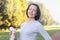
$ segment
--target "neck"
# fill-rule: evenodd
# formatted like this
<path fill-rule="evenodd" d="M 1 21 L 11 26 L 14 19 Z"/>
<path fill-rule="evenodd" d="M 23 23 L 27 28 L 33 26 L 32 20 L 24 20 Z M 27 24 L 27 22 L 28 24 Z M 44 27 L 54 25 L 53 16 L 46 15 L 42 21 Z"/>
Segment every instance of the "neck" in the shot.
<path fill-rule="evenodd" d="M 30 18 L 27 20 L 32 22 L 36 20 L 33 18 Z"/>

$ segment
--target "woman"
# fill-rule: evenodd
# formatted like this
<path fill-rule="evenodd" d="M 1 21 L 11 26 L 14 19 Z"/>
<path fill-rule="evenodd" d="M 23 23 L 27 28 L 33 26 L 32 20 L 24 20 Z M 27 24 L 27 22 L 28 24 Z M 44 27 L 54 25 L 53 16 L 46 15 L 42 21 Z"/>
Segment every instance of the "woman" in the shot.
<path fill-rule="evenodd" d="M 21 26 L 20 35 L 20 40 L 37 40 L 37 34 L 39 33 L 43 36 L 45 40 L 52 40 L 50 36 L 48 34 L 44 29 L 43 27 L 38 20 L 40 18 L 41 14 L 39 7 L 37 4 L 32 3 L 32 4 L 29 5 L 26 12 L 27 18 L 28 16 L 28 21 L 24 22 Z"/>

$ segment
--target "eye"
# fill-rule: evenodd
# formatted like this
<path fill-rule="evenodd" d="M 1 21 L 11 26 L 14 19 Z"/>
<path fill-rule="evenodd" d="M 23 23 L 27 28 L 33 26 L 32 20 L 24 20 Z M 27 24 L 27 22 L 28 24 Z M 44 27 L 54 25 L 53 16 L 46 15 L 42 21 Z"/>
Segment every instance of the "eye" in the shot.
<path fill-rule="evenodd" d="M 31 10 L 31 8 L 27 9 L 30 10 Z"/>
<path fill-rule="evenodd" d="M 38 11 L 34 9 L 33 9 L 33 11 Z"/>

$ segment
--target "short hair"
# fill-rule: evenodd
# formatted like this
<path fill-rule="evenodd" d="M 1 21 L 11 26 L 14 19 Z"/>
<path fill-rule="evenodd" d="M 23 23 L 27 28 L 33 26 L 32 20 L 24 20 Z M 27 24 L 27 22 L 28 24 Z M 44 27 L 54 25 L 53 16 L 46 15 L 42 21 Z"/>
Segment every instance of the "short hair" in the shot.
<path fill-rule="evenodd" d="M 39 6 L 37 4 L 33 3 L 29 4 L 29 5 L 26 11 L 27 18 L 28 16 L 29 18 L 28 14 L 28 10 L 31 5 L 33 5 L 37 7 L 37 15 L 35 16 L 35 20 L 39 20 L 40 16 L 41 16 L 41 12 Z"/>

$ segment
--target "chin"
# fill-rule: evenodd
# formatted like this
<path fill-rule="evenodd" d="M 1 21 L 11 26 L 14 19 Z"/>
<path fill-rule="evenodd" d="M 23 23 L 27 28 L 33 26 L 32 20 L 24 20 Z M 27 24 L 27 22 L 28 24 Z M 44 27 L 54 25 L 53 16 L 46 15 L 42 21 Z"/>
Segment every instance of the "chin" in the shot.
<path fill-rule="evenodd" d="M 33 16 L 29 16 L 29 18 L 33 18 Z"/>
<path fill-rule="evenodd" d="M 29 15 L 29 18 L 34 18 L 34 16 L 33 15 Z"/>
<path fill-rule="evenodd" d="M 33 16 L 29 16 L 29 18 L 33 18 Z"/>

